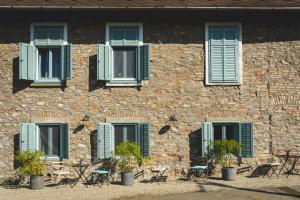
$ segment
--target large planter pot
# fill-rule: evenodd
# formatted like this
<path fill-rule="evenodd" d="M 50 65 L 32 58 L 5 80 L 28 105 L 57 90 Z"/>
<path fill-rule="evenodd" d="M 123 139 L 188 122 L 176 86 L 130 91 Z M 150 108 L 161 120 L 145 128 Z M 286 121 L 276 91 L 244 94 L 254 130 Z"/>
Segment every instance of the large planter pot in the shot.
<path fill-rule="evenodd" d="M 121 184 L 127 186 L 132 186 L 134 183 L 134 174 L 133 172 L 130 172 L 126 173 L 121 173 Z"/>
<path fill-rule="evenodd" d="M 44 188 L 44 177 L 42 176 L 30 176 L 30 189 L 35 190 L 39 190 Z"/>
<path fill-rule="evenodd" d="M 236 168 L 232 167 L 227 167 L 229 168 L 222 168 L 222 178 L 223 180 L 234 181 L 236 178 Z"/>

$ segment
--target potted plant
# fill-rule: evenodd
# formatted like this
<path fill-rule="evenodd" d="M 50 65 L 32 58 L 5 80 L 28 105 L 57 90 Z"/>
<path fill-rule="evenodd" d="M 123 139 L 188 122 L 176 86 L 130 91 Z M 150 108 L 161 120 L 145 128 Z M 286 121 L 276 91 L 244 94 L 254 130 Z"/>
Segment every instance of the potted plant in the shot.
<path fill-rule="evenodd" d="M 43 176 L 45 168 L 45 161 L 41 161 L 42 152 L 40 151 L 33 151 L 35 152 L 29 151 L 25 151 L 23 152 L 19 152 L 15 157 L 16 161 L 20 163 L 20 168 L 17 169 L 17 174 L 21 176 L 30 176 L 30 188 L 34 190 L 40 189 L 44 188 L 44 178 Z"/>
<path fill-rule="evenodd" d="M 235 180 L 236 174 L 236 169 L 234 166 L 233 168 L 234 160 L 237 156 L 238 158 L 241 148 L 241 146 L 237 141 L 233 140 L 217 140 L 212 143 L 211 148 L 211 152 L 213 156 L 217 163 L 221 164 L 222 168 L 222 179 L 225 180 Z"/>
<path fill-rule="evenodd" d="M 133 185 L 134 181 L 134 175 L 133 170 L 135 166 L 140 165 L 142 164 L 143 160 L 143 156 L 141 155 L 141 151 L 139 146 L 135 143 L 129 141 L 125 141 L 121 143 L 116 147 L 116 156 L 120 158 L 118 162 L 118 165 L 121 171 L 121 184 L 124 185 L 129 186 Z"/>

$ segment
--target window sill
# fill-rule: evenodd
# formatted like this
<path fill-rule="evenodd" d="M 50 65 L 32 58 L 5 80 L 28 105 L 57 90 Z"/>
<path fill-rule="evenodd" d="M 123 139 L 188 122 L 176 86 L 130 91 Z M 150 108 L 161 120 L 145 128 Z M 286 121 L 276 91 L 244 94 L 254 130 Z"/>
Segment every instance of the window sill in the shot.
<path fill-rule="evenodd" d="M 206 81 L 206 85 L 209 86 L 240 86 L 243 84 L 240 82 L 234 82 L 236 83 L 232 82 L 233 83 L 227 82 L 213 83 L 209 82 L 208 84 Z"/>
<path fill-rule="evenodd" d="M 66 85 L 61 82 L 33 82 L 33 83 L 29 85 L 32 87 L 60 87 Z"/>
<path fill-rule="evenodd" d="M 106 86 L 111 87 L 139 87 L 143 86 L 143 85 L 142 81 L 141 83 L 106 83 Z"/>

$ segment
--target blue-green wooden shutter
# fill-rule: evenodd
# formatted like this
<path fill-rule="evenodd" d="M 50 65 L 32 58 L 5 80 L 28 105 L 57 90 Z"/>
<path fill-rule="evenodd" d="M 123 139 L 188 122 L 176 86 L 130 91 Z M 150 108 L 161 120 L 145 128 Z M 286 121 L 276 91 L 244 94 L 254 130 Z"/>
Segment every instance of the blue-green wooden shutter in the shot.
<path fill-rule="evenodd" d="M 239 66 L 238 55 L 239 27 L 209 27 L 209 76 L 210 82 L 238 82 L 239 78 Z"/>
<path fill-rule="evenodd" d="M 71 80 L 72 76 L 72 44 L 68 44 L 68 45 L 63 46 L 63 67 L 64 71 L 63 75 L 62 80 Z"/>
<path fill-rule="evenodd" d="M 203 124 L 202 122 L 202 157 L 206 157 L 208 154 L 208 149 L 210 144 L 214 139 L 213 132 L 213 128 L 212 123 L 208 122 L 204 122 Z"/>
<path fill-rule="evenodd" d="M 20 43 L 19 46 L 19 79 L 28 80 L 33 80 L 35 79 L 36 63 L 36 51 L 37 53 L 35 46 L 23 43 Z"/>
<path fill-rule="evenodd" d="M 140 76 L 138 76 L 138 80 L 149 80 L 150 78 L 150 48 L 149 44 L 145 44 L 143 45 L 138 47 L 139 49 L 138 51 L 140 55 L 140 58 L 138 64 L 138 71 L 140 74 Z"/>
<path fill-rule="evenodd" d="M 139 27 L 135 26 L 111 26 L 110 29 L 110 45 L 115 46 L 135 46 L 139 44 Z"/>
<path fill-rule="evenodd" d="M 97 45 L 97 80 L 110 81 L 112 80 L 112 56 L 113 52 L 111 47 L 106 45 L 98 44 Z"/>
<path fill-rule="evenodd" d="M 239 29 L 236 27 L 231 27 L 229 28 L 225 28 L 224 31 L 224 77 L 224 81 L 229 82 L 237 82 L 238 80 L 239 74 L 238 76 L 239 71 L 238 62 L 239 64 L 238 57 L 238 45 L 239 33 Z"/>
<path fill-rule="evenodd" d="M 244 157 L 253 157 L 253 124 L 251 123 L 240 123 L 240 142 L 242 145 L 243 146 L 241 152 L 241 156 Z"/>
<path fill-rule="evenodd" d="M 139 124 L 138 125 L 138 143 L 141 149 L 141 152 L 144 157 L 149 157 L 151 155 L 150 142 L 150 128 L 148 123 L 141 123 Z"/>
<path fill-rule="evenodd" d="M 37 149 L 37 134 L 36 125 L 33 123 L 21 123 L 19 124 L 20 138 L 20 150 L 21 152 L 26 151 L 36 151 Z"/>
<path fill-rule="evenodd" d="M 98 159 L 102 159 L 111 158 L 112 154 L 112 124 L 108 123 L 100 123 L 96 125 L 97 127 L 97 157 Z"/>
<path fill-rule="evenodd" d="M 62 124 L 62 128 L 61 139 L 62 142 L 60 143 L 62 144 L 61 147 L 61 158 L 65 159 L 69 159 L 70 157 L 69 147 L 70 145 L 70 136 L 69 125 L 67 123 L 63 123 L 65 124 Z"/>
<path fill-rule="evenodd" d="M 64 40 L 64 27 L 62 26 L 34 26 L 34 43 L 37 45 L 62 45 Z"/>

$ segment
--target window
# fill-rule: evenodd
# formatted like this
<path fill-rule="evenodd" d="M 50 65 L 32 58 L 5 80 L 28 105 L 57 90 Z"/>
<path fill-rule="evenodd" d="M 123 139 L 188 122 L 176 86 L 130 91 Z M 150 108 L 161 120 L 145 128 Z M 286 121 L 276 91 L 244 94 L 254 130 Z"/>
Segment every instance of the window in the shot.
<path fill-rule="evenodd" d="M 215 140 L 235 140 L 239 142 L 243 147 L 240 153 L 241 157 L 252 157 L 253 155 L 253 124 L 248 122 L 242 122 L 244 123 L 238 122 L 204 122 L 202 125 L 202 156 L 206 156 L 208 152 L 208 148 L 210 143 Z"/>
<path fill-rule="evenodd" d="M 133 142 L 137 143 L 137 136 L 136 125 L 132 124 L 115 124 L 113 125 L 114 129 L 114 148 L 115 148 L 121 143 L 127 140 L 131 142 Z"/>
<path fill-rule="evenodd" d="M 58 23 L 58 24 L 33 23 L 31 26 L 31 40 L 30 44 L 20 43 L 20 59 L 19 63 L 20 67 L 20 79 L 29 80 L 36 82 L 49 83 L 61 82 L 63 80 L 67 80 L 71 79 L 71 69 L 72 61 L 71 44 L 68 44 L 67 39 L 67 28 L 65 24 Z"/>
<path fill-rule="evenodd" d="M 32 123 L 22 123 L 19 125 L 20 129 L 20 151 L 26 151 L 28 150 L 33 151 L 40 150 L 43 152 L 43 156 L 50 160 L 56 160 L 69 159 L 69 128 L 68 124 L 62 123 Z"/>
<path fill-rule="evenodd" d="M 141 85 L 142 81 L 149 79 L 149 44 L 143 44 L 143 33 L 142 24 L 138 23 L 108 23 L 106 27 L 106 45 L 98 44 L 97 47 L 97 80 L 107 81 L 107 85 L 111 86 L 116 85 L 116 86 Z"/>
<path fill-rule="evenodd" d="M 60 140 L 61 136 L 60 135 L 61 133 L 60 126 L 56 125 L 52 126 L 40 125 L 39 127 L 38 125 L 39 131 L 39 149 L 43 152 L 45 156 L 50 157 L 54 157 L 52 156 L 58 157 L 61 155 L 60 144 Z"/>
<path fill-rule="evenodd" d="M 98 123 L 97 126 L 97 158 L 102 159 L 111 158 L 115 151 L 115 147 L 121 143 L 126 140 L 137 143 L 141 149 L 141 153 L 146 157 L 150 156 L 150 131 L 148 123 Z"/>
<path fill-rule="evenodd" d="M 242 53 L 241 24 L 237 23 L 206 23 L 206 37 L 205 41 L 206 47 L 206 84 L 210 85 L 235 85 L 241 83 L 242 71 Z"/>

